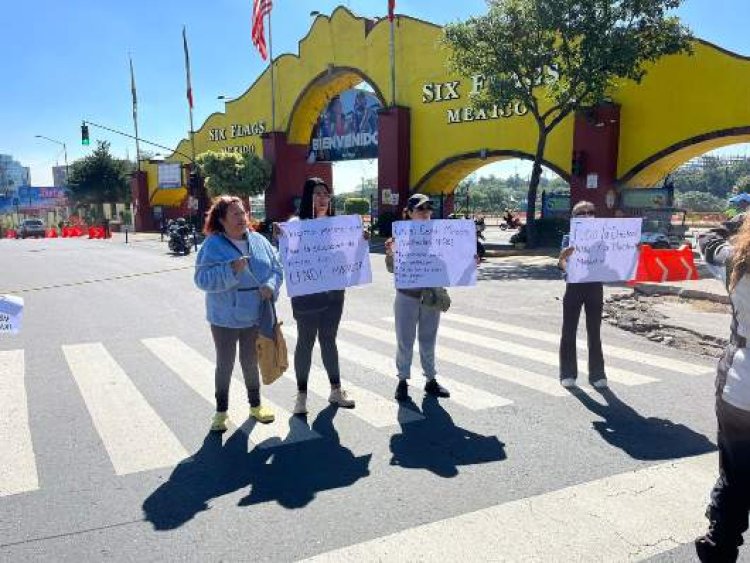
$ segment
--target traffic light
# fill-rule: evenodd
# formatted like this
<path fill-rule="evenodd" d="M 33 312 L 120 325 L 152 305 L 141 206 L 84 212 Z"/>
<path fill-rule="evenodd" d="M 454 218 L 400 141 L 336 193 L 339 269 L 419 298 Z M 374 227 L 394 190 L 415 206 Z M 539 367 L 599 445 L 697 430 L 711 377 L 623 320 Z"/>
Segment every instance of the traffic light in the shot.
<path fill-rule="evenodd" d="M 88 125 L 84 122 L 81 126 L 81 142 L 83 146 L 89 146 L 90 144 L 89 133 Z"/>
<path fill-rule="evenodd" d="M 188 190 L 189 194 L 196 197 L 198 196 L 198 192 L 200 188 L 200 180 L 196 171 L 190 171 L 188 178 Z"/>

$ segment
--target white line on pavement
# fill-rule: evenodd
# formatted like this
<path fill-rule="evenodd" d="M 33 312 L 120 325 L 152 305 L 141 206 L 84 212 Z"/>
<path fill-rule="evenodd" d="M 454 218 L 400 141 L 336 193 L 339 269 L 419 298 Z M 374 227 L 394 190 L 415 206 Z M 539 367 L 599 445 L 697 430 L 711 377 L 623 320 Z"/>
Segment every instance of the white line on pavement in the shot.
<path fill-rule="evenodd" d="M 25 386 L 25 359 L 23 350 L 13 350 L 9 351 L 0 351 L 0 451 L 3 459 L 0 465 L 0 497 L 36 490 L 39 488 L 38 476 L 29 424 L 27 396 Z"/>
<path fill-rule="evenodd" d="M 467 369 L 479 372 L 492 377 L 550 395 L 561 397 L 571 395 L 568 391 L 561 387 L 557 379 L 539 374 L 516 367 L 466 353 L 456 349 L 438 345 L 436 349 L 436 357 L 443 361 L 459 365 Z M 395 343 L 395 334 L 369 325 L 353 321 L 342 322 L 342 327 L 367 337 L 391 344 Z"/>
<path fill-rule="evenodd" d="M 116 474 L 121 475 L 175 465 L 190 455 L 100 342 L 74 345 L 64 345 L 62 349 L 71 372 L 83 398 L 94 425 L 107 451 Z"/>
<path fill-rule="evenodd" d="M 673 372 L 695 375 L 702 375 L 710 373 L 712 369 L 701 365 L 678 360 L 672 358 L 649 354 L 639 350 L 633 350 L 605 344 L 603 350 L 606 356 L 646 364 Z M 452 313 L 443 314 L 443 320 L 456 322 L 478 328 L 482 328 L 515 336 L 521 336 L 552 343 L 559 345 L 560 335 L 505 323 Z M 577 346 L 586 350 L 587 346 L 585 341 L 578 341 Z"/>
<path fill-rule="evenodd" d="M 715 478 L 717 461 L 715 453 L 669 462 L 604 478 L 533 497 L 514 501 L 409 529 L 387 536 L 318 555 L 306 560 L 313 562 L 420 561 L 425 562 L 460 561 L 574 561 L 598 563 L 604 561 L 641 561 L 689 542 L 705 530 L 704 510 L 708 492 Z"/>
<path fill-rule="evenodd" d="M 207 401 L 214 405 L 215 399 L 214 373 L 215 369 L 214 363 L 176 337 L 142 339 L 143 344 L 171 370 L 181 378 L 186 384 Z M 275 412 L 276 420 L 270 424 L 253 423 L 250 433 L 251 441 L 262 448 L 320 438 L 318 433 L 310 429 L 304 420 L 293 416 L 290 412 L 262 396 L 262 403 Z M 239 428 L 248 420 L 249 414 L 248 398 L 244 388 L 244 383 L 234 380 L 230 386 L 228 415 L 233 424 Z M 288 420 L 288 435 L 283 437 L 287 424 Z"/>

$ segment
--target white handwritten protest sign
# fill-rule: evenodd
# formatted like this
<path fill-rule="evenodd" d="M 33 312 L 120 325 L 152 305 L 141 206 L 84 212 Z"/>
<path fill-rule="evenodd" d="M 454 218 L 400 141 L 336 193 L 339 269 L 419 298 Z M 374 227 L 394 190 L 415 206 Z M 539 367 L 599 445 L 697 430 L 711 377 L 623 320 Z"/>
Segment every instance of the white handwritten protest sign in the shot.
<path fill-rule="evenodd" d="M 413 221 L 393 222 L 394 248 L 394 270 L 395 286 L 402 289 L 413 288 L 463 286 L 471 286 L 476 284 L 476 227 L 472 220 L 441 220 Z"/>
<path fill-rule="evenodd" d="M 567 271 L 567 281 L 571 283 L 592 282 L 606 282 L 623 281 L 631 279 L 637 265 L 638 253 L 637 245 L 640 241 L 642 218 L 597 219 L 591 218 L 571 219 L 570 245 L 576 249 L 568 260 Z"/>
<path fill-rule="evenodd" d="M 364 239 L 361 218 L 357 215 L 350 215 L 309 220 L 293 221 L 281 224 L 283 234 L 280 239 L 280 253 L 282 258 L 287 294 L 291 297 L 315 293 L 371 283 L 372 277 L 369 256 L 369 243 Z"/>
<path fill-rule="evenodd" d="M 6 333 L 15 334 L 19 333 L 21 329 L 21 323 L 23 314 L 24 300 L 20 297 L 9 295 L 0 295 L 0 334 Z"/>

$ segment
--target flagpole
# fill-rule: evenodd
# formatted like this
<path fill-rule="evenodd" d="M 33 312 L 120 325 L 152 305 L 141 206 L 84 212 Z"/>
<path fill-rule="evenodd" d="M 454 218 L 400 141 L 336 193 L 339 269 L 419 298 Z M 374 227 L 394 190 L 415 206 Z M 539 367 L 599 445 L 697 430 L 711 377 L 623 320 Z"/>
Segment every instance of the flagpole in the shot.
<path fill-rule="evenodd" d="M 186 27 L 183 25 L 183 34 L 187 83 L 187 90 L 189 106 L 189 114 L 190 136 L 191 145 L 192 163 L 190 164 L 194 164 L 196 159 L 195 140 L 193 114 L 193 104 L 192 91 L 189 55 L 186 32 Z"/>
<path fill-rule="evenodd" d="M 276 110 L 275 81 L 273 46 L 272 35 L 271 18 L 271 9 L 268 13 L 269 48 L 271 79 L 271 107 L 272 119 L 271 130 L 272 132 L 276 130 L 275 124 Z"/>
<path fill-rule="evenodd" d="M 132 61 L 132 57 L 129 57 L 131 80 L 132 107 L 133 113 L 134 128 L 136 148 L 136 157 L 137 171 L 141 172 L 140 155 L 137 110 L 137 98 L 133 65 Z"/>
<path fill-rule="evenodd" d="M 395 17 L 389 17 L 390 25 L 390 46 L 389 51 L 391 82 L 391 103 L 395 108 L 396 102 L 396 78 L 395 55 Z"/>

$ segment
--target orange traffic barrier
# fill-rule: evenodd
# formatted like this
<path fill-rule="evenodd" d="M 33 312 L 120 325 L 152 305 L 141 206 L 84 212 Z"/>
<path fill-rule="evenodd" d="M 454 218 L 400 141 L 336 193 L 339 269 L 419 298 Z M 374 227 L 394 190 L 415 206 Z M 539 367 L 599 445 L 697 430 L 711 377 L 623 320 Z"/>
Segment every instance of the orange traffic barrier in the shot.
<path fill-rule="evenodd" d="M 46 230 L 45 234 L 45 238 L 58 238 L 58 236 L 57 229 L 53 228 L 50 228 Z"/>
<path fill-rule="evenodd" d="M 653 282 L 662 283 L 668 281 L 682 281 L 699 279 L 692 248 L 688 245 L 684 245 L 677 249 L 655 249 L 645 244 L 640 247 L 639 260 L 634 278 L 627 283 L 631 286 L 641 282 Z"/>
<path fill-rule="evenodd" d="M 88 228 L 88 238 L 91 239 L 97 239 L 104 238 L 104 234 L 103 229 L 104 228 L 92 226 Z"/>

